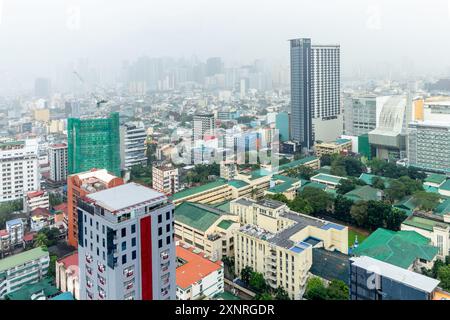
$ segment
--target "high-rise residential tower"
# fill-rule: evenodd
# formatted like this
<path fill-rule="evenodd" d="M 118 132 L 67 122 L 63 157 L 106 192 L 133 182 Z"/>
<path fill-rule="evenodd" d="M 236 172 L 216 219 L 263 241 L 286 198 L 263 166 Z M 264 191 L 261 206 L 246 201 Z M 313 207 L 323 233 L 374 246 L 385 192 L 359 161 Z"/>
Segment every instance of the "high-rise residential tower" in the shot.
<path fill-rule="evenodd" d="M 214 115 L 212 114 L 197 114 L 199 115 L 194 115 L 193 122 L 193 126 L 194 142 L 199 140 L 203 140 L 206 134 L 207 135 L 212 135 L 214 131 L 215 127 L 215 122 Z"/>
<path fill-rule="evenodd" d="M 130 183 L 88 195 L 78 202 L 79 238 L 78 252 L 79 256 L 80 296 L 81 300 L 176 300 L 176 295 L 176 258 L 174 236 L 174 206 L 165 195 L 149 188 L 134 183 Z"/>
<path fill-rule="evenodd" d="M 119 113 L 113 113 L 107 118 L 86 119 L 68 118 L 68 168 L 69 174 L 73 174 L 90 170 L 94 168 L 102 169 L 106 169 L 111 173 L 120 177 L 120 144 L 119 121 Z"/>
<path fill-rule="evenodd" d="M 50 166 L 50 180 L 54 182 L 65 182 L 67 178 L 68 167 L 68 148 L 66 143 L 60 143 L 58 144 L 53 144 L 49 146 L 48 151 L 48 155 Z"/>
<path fill-rule="evenodd" d="M 146 144 L 145 144 L 147 136 L 146 131 L 143 125 L 141 126 L 136 124 L 130 123 L 125 123 L 120 128 L 120 145 L 121 167 L 124 171 L 125 169 L 130 170 L 133 166 L 140 165 L 145 166 L 147 163 L 146 148 Z"/>
<path fill-rule="evenodd" d="M 311 39 L 303 38 L 301 39 L 294 39 L 290 40 L 291 97 L 291 136 L 292 140 L 300 144 L 303 150 L 310 150 L 313 145 L 312 129 L 311 98 Z"/>

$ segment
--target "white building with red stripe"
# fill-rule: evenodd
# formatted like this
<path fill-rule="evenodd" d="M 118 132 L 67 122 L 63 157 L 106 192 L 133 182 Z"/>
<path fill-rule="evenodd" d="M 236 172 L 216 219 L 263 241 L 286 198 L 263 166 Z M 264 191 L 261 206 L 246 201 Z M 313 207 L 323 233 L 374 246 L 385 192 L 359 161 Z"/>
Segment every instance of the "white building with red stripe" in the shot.
<path fill-rule="evenodd" d="M 134 183 L 130 183 L 87 195 L 78 202 L 78 242 L 80 285 L 80 298 L 88 300 L 176 300 L 176 284 L 175 280 L 176 258 L 174 238 L 174 206 L 165 195 L 154 190 Z"/>

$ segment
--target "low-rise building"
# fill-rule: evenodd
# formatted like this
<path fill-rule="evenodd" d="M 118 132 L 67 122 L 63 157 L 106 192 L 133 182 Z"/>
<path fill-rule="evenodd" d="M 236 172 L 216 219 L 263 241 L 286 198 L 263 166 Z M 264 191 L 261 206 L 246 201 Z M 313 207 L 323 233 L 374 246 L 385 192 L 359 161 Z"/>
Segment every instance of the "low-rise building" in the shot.
<path fill-rule="evenodd" d="M 54 217 L 50 212 L 48 209 L 41 208 L 37 208 L 32 211 L 31 210 L 30 227 L 31 231 L 35 232 L 39 232 L 42 228 L 49 227 L 53 225 L 54 225 Z"/>
<path fill-rule="evenodd" d="M 329 189 L 336 189 L 339 184 L 340 184 L 341 180 L 346 179 L 345 177 L 337 176 L 328 174 L 320 173 L 316 175 L 312 177 L 311 177 L 310 181 L 318 183 L 324 185 Z"/>
<path fill-rule="evenodd" d="M 352 148 L 352 140 L 346 139 L 337 139 L 336 141 L 330 142 L 324 142 L 316 143 L 314 147 L 315 149 L 315 155 L 320 158 L 323 155 L 327 154 L 329 155 L 334 154 L 338 154 L 351 152 Z"/>
<path fill-rule="evenodd" d="M 397 266 L 366 256 L 354 257 L 350 259 L 350 300 L 430 300 L 432 299 L 440 281 Z"/>
<path fill-rule="evenodd" d="M 50 260 L 48 251 L 45 251 L 41 248 L 35 248 L 0 260 L 0 299 L 28 284 L 37 282 L 43 279 L 47 275 Z"/>
<path fill-rule="evenodd" d="M 56 261 L 56 275 L 55 279 L 57 288 L 63 292 L 70 292 L 76 300 L 80 299 L 79 289 L 78 254 L 77 252 L 69 255 Z"/>
<path fill-rule="evenodd" d="M 41 190 L 37 190 L 39 191 L 28 192 L 26 198 L 26 207 L 28 212 L 30 212 L 34 210 L 35 209 L 40 208 L 49 209 L 49 196 L 47 191 Z"/>
<path fill-rule="evenodd" d="M 153 166 L 152 171 L 152 187 L 158 191 L 166 194 L 171 195 L 179 191 L 179 173 L 178 168 L 174 167 L 171 165 L 163 165 L 159 166 Z"/>
<path fill-rule="evenodd" d="M 234 256 L 234 244 L 233 231 L 237 230 L 240 226 L 238 221 L 238 217 L 213 206 L 197 203 L 185 202 L 176 207 L 175 212 L 175 234 L 181 241 L 201 250 L 213 259 L 222 259 L 224 255 L 230 257 Z"/>
<path fill-rule="evenodd" d="M 223 262 L 219 260 L 212 260 L 205 255 L 201 250 L 185 245 L 177 245 L 176 249 L 177 261 L 176 276 L 177 290 L 176 294 L 177 300 L 196 300 L 200 299 L 211 298 L 216 295 L 224 292 L 224 269 Z"/>

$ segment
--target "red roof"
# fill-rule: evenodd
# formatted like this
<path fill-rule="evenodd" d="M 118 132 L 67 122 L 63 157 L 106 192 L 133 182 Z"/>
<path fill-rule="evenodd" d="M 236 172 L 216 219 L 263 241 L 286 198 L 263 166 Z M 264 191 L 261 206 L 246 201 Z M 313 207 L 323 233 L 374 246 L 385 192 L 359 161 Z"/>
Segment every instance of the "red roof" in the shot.
<path fill-rule="evenodd" d="M 67 203 L 63 202 L 65 203 L 62 203 L 53 207 L 55 211 L 62 211 L 67 214 L 68 210 L 68 208 Z"/>
<path fill-rule="evenodd" d="M 39 207 L 31 211 L 31 216 L 51 216 L 51 214 L 48 209 Z"/>
<path fill-rule="evenodd" d="M 186 249 L 180 246 L 176 246 L 176 256 L 187 262 L 176 269 L 176 280 L 177 286 L 183 288 L 187 288 L 193 284 L 197 282 L 213 272 L 220 269 L 222 266 L 222 262 L 220 261 L 213 262 L 206 258 L 204 258 L 202 253 L 198 254 L 194 253 L 190 249 Z"/>
<path fill-rule="evenodd" d="M 35 233 L 27 233 L 29 234 L 25 234 L 23 238 L 24 241 L 27 242 L 32 241 L 34 239 Z"/>
<path fill-rule="evenodd" d="M 28 192 L 27 195 L 28 198 L 32 198 L 40 196 L 42 196 L 45 192 L 41 190 L 37 190 L 39 191 Z"/>
<path fill-rule="evenodd" d="M 78 252 L 76 252 L 70 255 L 60 259 L 58 262 L 63 263 L 66 269 L 71 266 L 78 266 Z"/>
<path fill-rule="evenodd" d="M 1 230 L 0 231 L 0 237 L 8 235 L 8 231 L 5 229 Z"/>

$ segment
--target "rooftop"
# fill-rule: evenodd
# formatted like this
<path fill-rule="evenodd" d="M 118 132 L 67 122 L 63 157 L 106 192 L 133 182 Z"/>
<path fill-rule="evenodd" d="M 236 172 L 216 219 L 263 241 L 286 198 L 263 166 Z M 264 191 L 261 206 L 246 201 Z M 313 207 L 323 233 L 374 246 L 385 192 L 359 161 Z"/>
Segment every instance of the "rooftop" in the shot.
<path fill-rule="evenodd" d="M 240 188 L 245 187 L 249 185 L 247 182 L 240 180 L 232 180 L 228 182 L 229 183 L 227 184 L 231 186 L 239 189 Z"/>
<path fill-rule="evenodd" d="M 147 187 L 134 183 L 129 183 L 87 195 L 86 197 L 94 201 L 99 205 L 112 212 L 118 211 L 136 205 L 149 201 L 163 200 L 167 197 L 163 194 Z"/>
<path fill-rule="evenodd" d="M 332 175 L 320 173 L 316 175 L 312 177 L 311 176 L 311 181 L 313 181 L 313 179 L 319 181 L 324 181 L 329 183 L 338 184 L 342 179 L 346 179 L 343 177 Z"/>
<path fill-rule="evenodd" d="M 439 187 L 440 190 L 449 191 L 450 191 L 450 179 L 447 180 L 441 185 Z"/>
<path fill-rule="evenodd" d="M 439 226 L 443 228 L 447 227 L 441 215 L 428 216 L 424 215 L 419 212 L 415 212 L 405 220 L 402 224 L 410 226 L 429 231 L 433 231 L 434 226 Z"/>
<path fill-rule="evenodd" d="M 287 163 L 279 166 L 278 169 L 279 172 L 302 165 L 304 165 L 310 162 L 318 160 L 318 158 L 314 156 L 309 156 L 304 158 Z"/>
<path fill-rule="evenodd" d="M 227 181 L 223 179 L 218 179 L 216 181 L 198 186 L 198 187 L 189 188 L 185 190 L 176 193 L 171 196 L 170 199 L 175 200 L 181 199 L 190 196 L 203 192 L 216 188 L 223 186 L 227 184 Z"/>
<path fill-rule="evenodd" d="M 176 246 L 176 253 L 177 257 L 183 260 L 184 264 L 176 268 L 176 282 L 178 287 L 185 289 L 189 287 L 199 281 L 213 272 L 218 270 L 222 268 L 222 262 L 220 261 L 214 262 L 204 257 L 200 254 L 195 253 L 188 249 L 181 246 Z"/>
<path fill-rule="evenodd" d="M 427 182 L 440 185 L 444 182 L 445 182 L 447 178 L 446 177 L 445 175 L 437 174 L 431 174 L 423 181 L 426 182 Z"/>
<path fill-rule="evenodd" d="M 44 279 L 36 283 L 32 284 L 28 284 L 13 292 L 6 295 L 6 300 L 31 300 L 33 295 L 38 294 L 42 292 L 45 298 L 51 297 L 56 295 L 60 291 L 56 287 L 52 285 L 52 279 L 48 278 L 44 278 Z"/>
<path fill-rule="evenodd" d="M 354 257 L 350 259 L 352 261 L 351 264 L 366 270 L 370 270 L 375 273 L 380 275 L 391 279 L 422 291 L 430 293 L 434 291 L 438 285 L 440 281 L 408 270 L 367 256 L 361 257 Z"/>
<path fill-rule="evenodd" d="M 184 202 L 175 208 L 175 219 L 176 221 L 187 225 L 193 228 L 198 230 L 205 231 L 209 228 L 223 215 L 228 213 L 215 207 L 197 203 L 189 202 Z"/>
<path fill-rule="evenodd" d="M 336 279 L 344 281 L 347 284 L 349 284 L 349 256 L 344 254 L 337 251 L 329 251 L 322 248 L 313 248 L 313 252 L 312 265 L 310 271 L 313 274 L 322 278 L 330 281 Z"/>
<path fill-rule="evenodd" d="M 3 271 L 7 270 L 16 266 L 24 264 L 31 261 L 39 259 L 43 257 L 48 257 L 49 253 L 41 248 L 35 248 L 30 250 L 19 253 L 0 260 L 0 272 Z"/>
<path fill-rule="evenodd" d="M 380 198 L 382 191 L 378 189 L 372 187 L 368 185 L 364 186 L 362 186 L 358 187 L 351 191 L 346 193 L 345 196 L 346 197 L 354 201 L 364 200 L 365 201 L 373 200 L 375 201 L 380 200 Z"/>
<path fill-rule="evenodd" d="M 368 237 L 356 248 L 352 252 L 357 256 L 368 256 L 391 264 L 403 268 L 407 269 L 418 259 L 424 259 L 428 261 L 432 261 L 438 252 L 438 248 L 430 245 L 431 240 L 413 231 L 399 231 L 397 232 L 381 228 L 379 228 Z"/>

